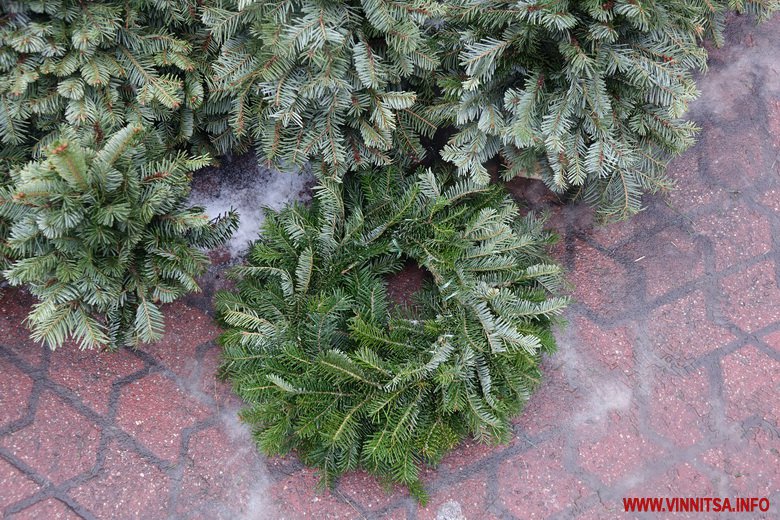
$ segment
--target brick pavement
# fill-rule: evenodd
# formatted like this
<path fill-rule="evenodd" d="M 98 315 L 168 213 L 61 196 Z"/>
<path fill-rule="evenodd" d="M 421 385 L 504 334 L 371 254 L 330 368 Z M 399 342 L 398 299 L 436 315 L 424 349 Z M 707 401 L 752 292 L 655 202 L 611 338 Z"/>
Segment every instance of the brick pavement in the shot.
<path fill-rule="evenodd" d="M 22 291 L 7 290 L 0 306 L 0 512 L 10 518 L 205 518 L 356 518 L 431 519 L 622 518 L 622 496 L 768 496 L 774 503 L 768 518 L 780 515 L 780 58 L 780 18 L 757 28 L 744 18 L 731 22 L 727 47 L 711 52 L 711 71 L 700 82 L 704 97 L 693 107 L 692 116 L 703 128 L 699 144 L 673 164 L 670 173 L 682 188 L 666 197 L 648 197 L 648 211 L 626 223 L 594 228 L 590 212 L 581 206 L 562 206 L 529 181 L 514 181 L 509 188 L 553 212 L 552 222 L 563 237 L 556 253 L 569 269 L 576 302 L 566 314 L 570 325 L 559 334 L 559 352 L 544 362 L 545 381 L 516 423 L 514 441 L 494 448 L 466 443 L 424 476 L 432 497 L 427 507 L 420 507 L 401 490 L 387 490 L 364 473 L 348 474 L 333 491 L 317 492 L 315 474 L 292 457 L 266 459 L 257 455 L 236 415 L 239 403 L 213 374 L 219 360 L 208 295 L 216 277 L 207 280 L 205 294 L 166 308 L 169 331 L 160 345 L 115 353 L 80 352 L 71 346 L 53 353 L 30 342 L 21 323 L 32 301 Z"/>

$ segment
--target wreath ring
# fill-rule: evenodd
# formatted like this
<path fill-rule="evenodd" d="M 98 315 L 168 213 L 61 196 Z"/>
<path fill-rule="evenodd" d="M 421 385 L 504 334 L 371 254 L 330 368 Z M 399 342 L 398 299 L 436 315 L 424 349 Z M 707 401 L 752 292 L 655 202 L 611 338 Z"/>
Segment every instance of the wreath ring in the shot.
<path fill-rule="evenodd" d="M 340 184 L 323 181 L 311 206 L 291 205 L 279 212 L 267 211 L 261 235 L 250 251 L 248 264 L 234 269 L 238 291 L 217 294 L 218 317 L 226 330 L 221 337 L 224 360 L 220 370 L 247 404 L 241 417 L 253 427 L 256 440 L 265 453 L 282 454 L 294 448 L 305 463 L 318 467 L 326 484 L 342 473 L 360 467 L 406 486 L 422 501 L 426 497 L 418 477 L 420 463 L 435 464 L 467 434 L 484 441 L 505 441 L 510 434 L 510 419 L 517 414 L 540 378 L 540 354 L 554 349 L 551 327 L 568 300 L 554 294 L 560 291 L 562 270 L 545 255 L 555 236 L 543 230 L 543 221 L 532 214 L 520 218 L 518 207 L 501 187 L 450 181 L 446 173 L 420 169 L 416 176 L 405 176 L 393 168 L 357 173 Z M 431 275 L 415 295 L 413 306 L 392 305 L 387 296 L 387 276 L 398 272 L 411 260 Z"/>

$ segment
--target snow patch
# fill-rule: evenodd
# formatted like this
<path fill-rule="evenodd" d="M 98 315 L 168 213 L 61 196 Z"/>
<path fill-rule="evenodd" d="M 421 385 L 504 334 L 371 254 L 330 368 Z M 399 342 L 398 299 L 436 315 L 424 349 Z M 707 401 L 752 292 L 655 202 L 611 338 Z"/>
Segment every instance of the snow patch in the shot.
<path fill-rule="evenodd" d="M 234 208 L 240 215 L 239 227 L 227 245 L 233 259 L 238 258 L 246 252 L 250 243 L 258 239 L 260 227 L 264 219 L 264 207 L 278 210 L 294 200 L 303 201 L 310 199 L 309 190 L 315 179 L 308 170 L 298 171 L 282 172 L 259 165 L 255 156 L 252 152 L 238 156 L 222 158 L 220 167 L 204 168 L 194 174 L 189 204 L 204 207 L 208 215 L 213 218 Z"/>

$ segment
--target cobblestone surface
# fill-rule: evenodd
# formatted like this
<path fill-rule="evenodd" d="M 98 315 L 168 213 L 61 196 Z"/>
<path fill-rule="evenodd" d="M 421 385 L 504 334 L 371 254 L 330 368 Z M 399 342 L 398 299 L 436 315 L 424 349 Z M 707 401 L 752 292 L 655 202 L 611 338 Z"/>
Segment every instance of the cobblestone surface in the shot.
<path fill-rule="evenodd" d="M 533 206 L 550 209 L 562 240 L 557 250 L 577 287 L 567 318 L 571 325 L 559 334 L 559 352 L 544 361 L 545 381 L 516 422 L 514 441 L 494 448 L 467 443 L 423 475 L 432 496 L 427 507 L 418 506 L 403 490 L 387 490 L 362 472 L 346 476 L 332 491 L 318 492 L 316 474 L 292 457 L 265 459 L 255 453 L 248 433 L 236 418 L 239 403 L 213 374 L 218 362 L 217 332 L 209 315 L 209 281 L 206 294 L 166 308 L 169 332 L 160 344 L 142 350 L 114 353 L 79 352 L 71 346 L 53 353 L 32 343 L 20 323 L 32 302 L 23 292 L 8 290 L 0 305 L 0 513 L 10 518 L 145 518 L 360 518 L 427 519 L 623 518 L 622 496 L 768 496 L 773 504 L 767 518 L 780 516 L 780 107 L 780 18 L 757 28 L 744 18 L 731 22 L 727 47 L 711 52 L 711 70 L 701 81 L 703 96 L 691 113 L 703 130 L 698 145 L 673 164 L 670 173 L 681 188 L 667 197 L 649 197 L 647 212 L 626 223 L 594 228 L 591 212 L 581 206 L 563 206 L 528 181 L 514 181 L 509 188 L 531 198 Z"/>

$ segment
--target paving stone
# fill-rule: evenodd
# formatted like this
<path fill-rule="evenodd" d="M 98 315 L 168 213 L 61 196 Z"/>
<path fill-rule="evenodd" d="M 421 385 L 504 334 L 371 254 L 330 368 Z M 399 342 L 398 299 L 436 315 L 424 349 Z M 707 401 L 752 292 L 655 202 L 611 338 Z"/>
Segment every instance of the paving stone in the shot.
<path fill-rule="evenodd" d="M 14 520 L 81 520 L 82 516 L 78 515 L 64 503 L 54 498 L 50 498 L 38 502 L 14 515 L 10 517 Z"/>
<path fill-rule="evenodd" d="M 775 183 L 771 188 L 763 190 L 759 194 L 756 201 L 775 215 L 780 215 L 780 187 L 777 187 L 778 183 Z"/>
<path fill-rule="evenodd" d="M 657 476 L 644 479 L 638 484 L 624 493 L 625 498 L 637 497 L 635 498 L 653 497 L 674 499 L 676 497 L 690 498 L 703 497 L 713 497 L 720 496 L 711 479 L 688 463 L 682 463 L 664 472 Z M 670 518 L 682 518 L 693 519 L 706 517 L 706 513 L 698 512 L 676 512 L 666 515 Z M 610 509 L 614 510 L 623 511 L 623 504 L 622 500 L 612 502 Z M 627 518 L 631 513 L 622 513 Z"/>
<path fill-rule="evenodd" d="M 95 465 L 100 433 L 99 428 L 80 414 L 60 398 L 48 392 L 44 392 L 40 398 L 33 423 L 0 439 L 0 446 L 10 451 L 12 455 L 31 467 L 43 477 L 57 484 L 88 471 Z"/>
<path fill-rule="evenodd" d="M 597 325 L 587 318 L 577 317 L 571 325 L 577 347 L 587 353 L 589 358 L 599 365 L 593 365 L 593 370 L 599 373 L 608 372 L 617 374 L 621 377 L 628 378 L 635 372 L 634 361 L 634 339 L 626 327 L 603 328 Z"/>
<path fill-rule="evenodd" d="M 202 312 L 181 302 L 176 302 L 164 307 L 166 330 L 161 341 L 143 346 L 143 350 L 149 353 L 165 366 L 184 378 L 190 378 L 195 372 L 197 365 L 196 351 L 199 345 L 215 339 L 220 332 L 213 319 Z"/>
<path fill-rule="evenodd" d="M 721 360 L 721 365 L 723 376 L 724 397 L 726 402 L 726 414 L 729 418 L 738 421 L 754 415 L 767 421 L 776 423 L 780 415 L 780 361 L 773 360 L 753 346 L 749 345 L 734 352 Z"/>
<path fill-rule="evenodd" d="M 640 294 L 637 294 L 636 288 L 631 282 L 626 268 L 614 259 L 582 241 L 577 241 L 574 251 L 574 257 L 576 261 L 576 269 L 567 276 L 575 288 L 573 298 L 587 307 L 592 311 L 608 318 L 630 311 L 639 301 Z"/>
<path fill-rule="evenodd" d="M 507 443 L 501 444 L 484 443 L 478 442 L 471 438 L 467 438 L 453 450 L 443 458 L 440 465 L 437 470 L 454 474 L 461 473 L 468 470 L 472 465 L 481 461 L 489 457 L 501 457 L 502 452 L 518 444 L 524 444 L 523 440 L 513 436 Z"/>
<path fill-rule="evenodd" d="M 313 518 L 318 519 L 351 519 L 360 517 L 359 512 L 330 490 L 323 490 L 318 486 L 319 478 L 314 470 L 306 469 L 290 477 L 282 479 L 273 485 L 264 499 L 261 499 L 253 510 L 259 518 L 280 518 L 292 520 Z"/>
<path fill-rule="evenodd" d="M 707 166 L 707 172 L 710 177 L 727 189 L 736 192 L 749 189 L 754 183 L 758 181 L 769 166 L 763 159 L 763 149 L 765 141 L 760 129 L 755 125 L 730 125 L 722 124 L 717 126 L 709 125 L 702 131 L 700 139 L 703 147 L 703 156 Z M 740 134 L 739 145 L 728 148 L 728 153 L 723 153 L 723 142 L 733 137 Z M 753 105 L 749 103 L 745 106 Z"/>
<path fill-rule="evenodd" d="M 5 426 L 14 421 L 24 418 L 28 412 L 28 403 L 33 387 L 33 382 L 31 378 L 17 368 L 8 360 L 0 358 L 0 427 Z"/>
<path fill-rule="evenodd" d="M 31 495 L 39 490 L 40 486 L 27 476 L 4 459 L 0 458 L 0 512 L 4 510 L 9 506 Z"/>
<path fill-rule="evenodd" d="M 711 479 L 688 463 L 681 463 L 657 476 L 650 479 L 637 486 L 631 491 L 627 492 L 627 496 L 685 497 L 713 497 L 718 495 Z"/>
<path fill-rule="evenodd" d="M 214 519 L 230 519 L 247 515 L 254 495 L 262 495 L 270 484 L 270 479 L 261 463 L 255 446 L 250 442 L 248 432 L 241 434 L 238 443 L 222 424 L 195 433 L 190 439 L 184 466 L 184 471 L 177 503 L 177 512 L 183 516 L 201 516 Z"/>
<path fill-rule="evenodd" d="M 560 355 L 556 354 L 552 359 L 548 358 L 543 362 L 542 369 L 543 376 L 540 387 L 532 394 L 523 411 L 515 421 L 516 429 L 526 435 L 536 435 L 557 427 L 573 418 L 576 412 L 582 405 L 584 398 L 580 393 L 578 388 L 571 385 L 564 375 L 563 362 Z"/>
<path fill-rule="evenodd" d="M 756 256 L 762 255 L 770 251 L 772 247 L 772 234 L 769 222 L 767 218 L 744 201 L 740 201 L 727 208 L 699 217 L 694 224 L 694 229 L 699 235 L 707 238 L 711 244 L 715 258 L 715 269 L 720 271 Z"/>
<path fill-rule="evenodd" d="M 585 435 L 578 447 L 578 452 L 580 464 L 583 468 L 599 478 L 606 486 L 611 486 L 625 479 L 634 478 L 641 472 L 641 468 L 653 460 L 663 456 L 664 451 L 640 433 L 634 419 L 630 413 L 619 414 L 613 411 L 610 416 L 606 430 L 599 436 L 594 428 L 586 428 L 582 430 Z"/>
<path fill-rule="evenodd" d="M 667 173 L 675 183 L 677 189 L 672 189 L 667 195 L 670 203 L 675 210 L 684 213 L 689 213 L 692 209 L 711 204 L 717 201 L 726 199 L 726 195 L 722 189 L 714 183 L 710 177 L 702 173 L 699 164 L 701 159 L 700 154 L 705 153 L 701 145 L 697 144 L 680 157 L 676 158 L 671 162 Z"/>
<path fill-rule="evenodd" d="M 182 430 L 208 417 L 209 413 L 207 407 L 199 402 L 192 396 L 177 386 L 175 382 L 161 374 L 157 373 L 133 382 L 122 388 L 116 420 L 119 426 L 139 440 L 161 458 L 173 461 L 177 458 L 180 450 Z"/>
<path fill-rule="evenodd" d="M 530 519 L 539 518 L 547 518 L 565 509 L 573 507 L 575 503 L 588 493 L 587 487 L 575 477 L 571 475 L 563 463 L 564 439 L 558 436 L 510 458 L 499 465 L 498 479 L 501 483 L 499 491 L 499 499 L 503 507 L 518 518 Z"/>
<path fill-rule="evenodd" d="M 3 289 L 0 310 L 0 344 L 33 366 L 39 366 L 42 358 L 42 352 L 46 347 L 33 341 L 29 336 L 29 332 L 23 324 L 35 300 L 29 293 L 17 288 Z"/>
<path fill-rule="evenodd" d="M 722 471 L 726 478 L 725 484 L 731 496 L 758 497 L 768 497 L 776 493 L 780 488 L 780 436 L 771 428 L 754 427 L 743 431 L 741 437 L 707 451 L 700 457 L 703 462 Z M 765 518 L 777 518 L 780 508 L 775 501 L 771 513 Z"/>
<path fill-rule="evenodd" d="M 108 413 L 109 400 L 112 390 L 112 384 L 119 379 L 139 371 L 144 368 L 144 363 L 129 351 L 124 349 L 115 352 L 91 350 L 82 350 L 73 342 L 69 342 L 61 347 L 51 354 L 50 369 L 50 379 L 70 389 L 94 410 L 102 415 Z"/>
<path fill-rule="evenodd" d="M 708 319 L 705 303 L 706 298 L 702 292 L 697 291 L 672 302 L 658 307 L 652 311 L 647 322 L 648 338 L 662 364 L 674 372 L 684 371 L 686 366 L 693 360 L 712 351 L 725 346 L 736 338 L 726 327 L 714 323 Z"/>
<path fill-rule="evenodd" d="M 704 274 L 704 255 L 701 245 L 692 234 L 685 230 L 673 227 L 669 227 L 658 232 L 649 237 L 640 239 L 635 242 L 636 246 L 631 255 L 634 260 L 636 267 L 644 271 L 645 289 L 648 298 L 657 298 L 675 289 L 693 282 Z M 669 276 L 672 271 L 675 276 Z"/>
<path fill-rule="evenodd" d="M 763 339 L 768 345 L 776 351 L 780 352 L 780 330 L 772 333 L 767 334 Z"/>
<path fill-rule="evenodd" d="M 376 477 L 363 471 L 355 471 L 343 476 L 339 479 L 338 490 L 342 495 L 351 501 L 357 503 L 366 511 L 373 512 L 387 508 L 389 505 L 400 497 L 409 497 L 408 491 L 397 486 L 383 486 Z"/>
<path fill-rule="evenodd" d="M 703 370 L 699 369 L 688 376 L 676 376 L 666 375 L 657 379 L 654 386 L 650 403 L 649 422 L 655 432 L 672 441 L 682 448 L 693 446 L 713 434 L 715 429 L 708 378 Z"/>
<path fill-rule="evenodd" d="M 597 243 L 609 250 L 616 250 L 628 243 L 637 239 L 640 235 L 644 236 L 651 230 L 657 227 L 661 221 L 655 213 L 645 211 L 627 220 L 595 225 L 590 229 L 588 229 L 588 235 Z"/>
<path fill-rule="evenodd" d="M 166 473 L 144 459 L 133 451 L 124 448 L 114 441 L 108 447 L 105 453 L 105 462 L 98 477 L 90 479 L 83 484 L 69 490 L 69 495 L 99 518 L 148 519 L 166 517 L 170 482 Z"/>
<path fill-rule="evenodd" d="M 462 478 L 431 494 L 429 501 L 425 507 L 418 508 L 417 517 L 420 520 L 457 520 L 477 518 L 487 520 L 493 520 L 501 517 L 489 510 L 489 505 L 486 501 L 487 497 L 488 475 L 484 472 L 480 472 L 470 476 Z"/>
<path fill-rule="evenodd" d="M 768 262 L 761 262 L 731 276 L 724 278 L 721 283 L 727 300 L 723 303 L 723 312 L 733 323 L 746 332 L 751 333 L 771 324 L 780 321 L 780 289 L 777 285 L 773 263 Z"/>
<path fill-rule="evenodd" d="M 214 400 L 218 407 L 224 408 L 240 401 L 232 391 L 230 383 L 217 377 L 217 373 L 221 362 L 221 350 L 219 346 L 215 345 L 205 351 L 202 358 L 199 363 L 199 368 L 200 372 L 197 383 L 196 390 L 210 397 Z"/>
<path fill-rule="evenodd" d="M 2 450 L 56 483 L 82 474 L 59 498 L 73 500 L 78 510 L 94 518 L 260 518 L 298 520 L 304 518 L 473 519 L 550 517 L 588 519 L 632 518 L 622 510 L 621 495 L 770 496 L 780 505 L 780 441 L 777 379 L 780 347 L 780 267 L 777 255 L 780 172 L 780 73 L 772 60 L 780 46 L 780 16 L 756 28 L 750 17 L 731 17 L 726 47 L 711 50 L 712 69 L 700 79 L 705 98 L 693 105 L 692 118 L 705 128 L 698 145 L 672 163 L 669 175 L 680 187 L 667 195 L 644 197 L 645 212 L 626 222 L 594 228 L 594 212 L 582 203 L 563 205 L 537 182 L 513 181 L 509 189 L 535 209 L 551 211 L 550 223 L 563 238 L 553 252 L 568 265 L 576 303 L 566 316 L 569 326 L 558 333 L 559 353 L 544 358 L 542 383 L 513 425 L 517 436 L 508 446 L 488 447 L 468 442 L 447 456 L 438 470 L 423 469 L 423 480 L 432 494 L 428 507 L 418 507 L 401 488 L 387 493 L 377 480 L 364 473 L 348 474 L 333 491 L 318 492 L 316 471 L 304 468 L 295 454 L 263 459 L 234 417 L 240 401 L 213 375 L 219 363 L 219 349 L 212 342 L 219 331 L 205 311 L 214 288 L 226 285 L 215 271 L 204 278 L 205 293 L 165 307 L 168 332 L 160 344 L 143 347 L 161 366 L 135 382 L 119 386 L 116 420 L 107 412 L 112 383 L 143 366 L 135 356 L 64 350 L 51 354 L 31 340 L 22 323 L 34 301 L 25 291 L 7 289 L 0 304 L 0 430 L 25 414 L 34 378 L 44 388 L 31 425 L 0 435 Z M 40 490 L 33 480 L 0 456 L 0 510 Z M 74 511 L 54 497 L 21 510 L 17 518 L 76 518 Z M 44 387 L 50 385 L 72 389 L 73 399 L 104 416 L 96 425 Z M 133 439 L 113 438 L 97 457 L 100 428 L 110 435 L 118 427 Z"/>

